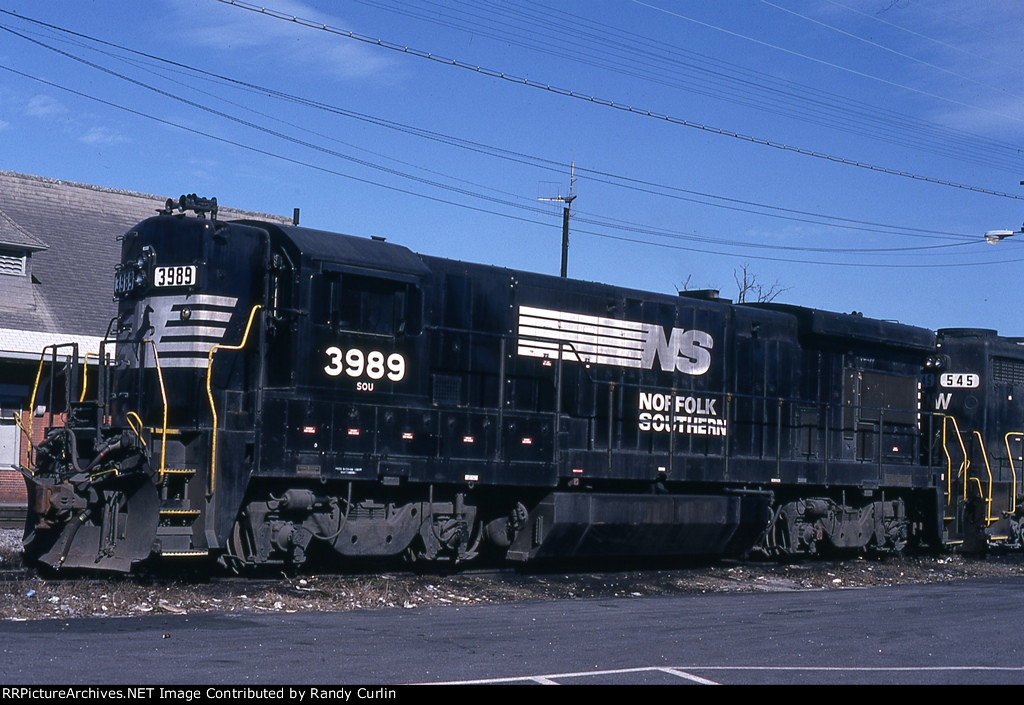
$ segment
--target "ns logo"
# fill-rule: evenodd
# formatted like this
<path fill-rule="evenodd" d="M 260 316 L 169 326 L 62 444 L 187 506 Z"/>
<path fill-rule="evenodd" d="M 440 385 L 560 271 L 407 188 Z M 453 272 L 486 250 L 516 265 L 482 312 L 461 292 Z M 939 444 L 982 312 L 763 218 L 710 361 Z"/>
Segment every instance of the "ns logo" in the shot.
<path fill-rule="evenodd" d="M 706 374 L 711 368 L 714 343 L 712 335 L 699 329 L 665 328 L 658 324 L 609 318 L 599 316 L 520 305 L 518 324 L 518 354 L 524 356 L 651 370 L 657 362 L 662 372 L 676 372 L 696 376 Z"/>
<path fill-rule="evenodd" d="M 706 332 L 694 329 L 688 330 L 673 328 L 667 337 L 662 327 L 655 324 L 642 324 L 645 331 L 643 342 L 641 365 L 644 369 L 651 369 L 656 358 L 663 372 L 678 371 L 682 373 L 696 376 L 705 374 L 711 367 L 711 350 L 714 344 L 712 336 Z"/>

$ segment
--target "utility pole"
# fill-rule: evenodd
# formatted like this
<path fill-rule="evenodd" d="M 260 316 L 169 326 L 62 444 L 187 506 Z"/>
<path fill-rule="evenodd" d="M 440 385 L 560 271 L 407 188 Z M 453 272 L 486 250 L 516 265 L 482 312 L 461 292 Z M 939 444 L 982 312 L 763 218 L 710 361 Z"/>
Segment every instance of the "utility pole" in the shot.
<path fill-rule="evenodd" d="M 567 272 L 569 241 L 569 231 L 570 209 L 572 201 L 577 197 L 574 193 L 574 161 L 571 165 L 569 194 L 565 196 L 558 196 L 551 198 L 539 198 L 540 201 L 560 201 L 564 203 L 563 212 L 561 261 L 560 276 L 563 278 L 567 277 Z"/>

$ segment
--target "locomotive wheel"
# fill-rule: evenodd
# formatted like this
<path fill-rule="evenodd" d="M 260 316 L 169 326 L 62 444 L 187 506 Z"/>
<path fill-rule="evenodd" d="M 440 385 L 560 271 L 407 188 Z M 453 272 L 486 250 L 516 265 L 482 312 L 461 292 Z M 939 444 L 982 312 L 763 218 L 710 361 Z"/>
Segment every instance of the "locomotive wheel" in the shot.
<path fill-rule="evenodd" d="M 233 525 L 226 547 L 224 562 L 227 568 L 238 576 L 248 567 L 252 565 L 252 558 L 253 554 L 251 549 L 252 541 L 240 517 Z"/>
<path fill-rule="evenodd" d="M 769 554 L 777 558 L 785 558 L 793 555 L 792 544 L 792 530 L 790 518 L 784 508 L 779 508 L 773 518 L 766 537 L 766 542 Z"/>

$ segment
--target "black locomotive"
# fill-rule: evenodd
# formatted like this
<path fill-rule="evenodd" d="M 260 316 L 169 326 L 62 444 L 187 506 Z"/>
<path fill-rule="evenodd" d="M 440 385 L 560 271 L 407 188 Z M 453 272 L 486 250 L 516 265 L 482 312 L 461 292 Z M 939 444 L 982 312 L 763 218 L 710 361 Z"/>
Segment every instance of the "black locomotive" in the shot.
<path fill-rule="evenodd" d="M 119 311 L 91 373 L 78 364 L 78 351 L 52 347 L 44 356 L 67 389 L 66 405 L 25 469 L 30 501 L 25 557 L 48 566 L 126 571 L 147 562 L 207 555 L 234 569 L 387 556 L 458 563 L 484 554 L 519 561 L 570 556 L 737 556 L 755 547 L 782 555 L 837 550 L 899 550 L 908 545 L 1019 543 L 1021 442 L 1024 434 L 1024 347 L 986 332 L 928 330 L 864 317 L 773 304 L 735 305 L 708 291 L 664 295 L 426 256 L 387 242 L 281 225 L 172 214 L 170 209 L 127 232 L 114 282 Z"/>
<path fill-rule="evenodd" d="M 1024 543 L 1024 521 L 1021 508 L 1024 420 L 1024 338 L 999 337 L 995 331 L 979 329 L 945 329 L 938 332 L 935 354 L 926 358 L 922 379 L 925 407 L 930 410 L 933 423 L 931 461 L 942 468 L 940 493 L 945 499 L 943 539 L 950 545 L 962 545 L 969 551 L 980 551 L 991 545 L 1021 547 Z"/>

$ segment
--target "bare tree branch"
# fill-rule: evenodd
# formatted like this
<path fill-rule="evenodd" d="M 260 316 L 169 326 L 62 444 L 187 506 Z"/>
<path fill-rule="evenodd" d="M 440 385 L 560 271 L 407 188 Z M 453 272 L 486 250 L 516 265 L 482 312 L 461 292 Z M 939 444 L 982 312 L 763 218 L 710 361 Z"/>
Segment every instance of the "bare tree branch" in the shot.
<path fill-rule="evenodd" d="M 677 287 L 677 293 L 688 291 L 691 289 L 692 274 L 688 274 L 685 280 L 680 287 Z"/>
<path fill-rule="evenodd" d="M 754 302 L 764 303 L 773 301 L 787 291 L 792 287 L 784 287 L 777 281 L 770 285 L 765 285 L 758 281 L 756 274 L 750 272 L 748 264 L 743 264 L 740 270 L 734 270 L 733 274 L 737 289 L 737 303 Z"/>

